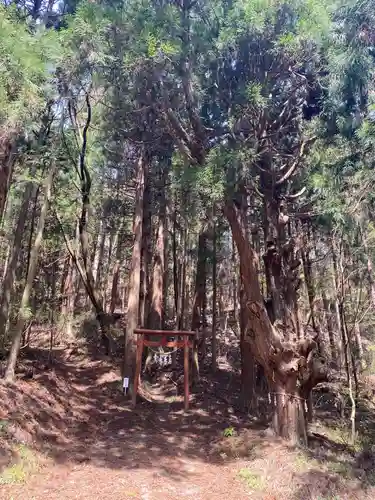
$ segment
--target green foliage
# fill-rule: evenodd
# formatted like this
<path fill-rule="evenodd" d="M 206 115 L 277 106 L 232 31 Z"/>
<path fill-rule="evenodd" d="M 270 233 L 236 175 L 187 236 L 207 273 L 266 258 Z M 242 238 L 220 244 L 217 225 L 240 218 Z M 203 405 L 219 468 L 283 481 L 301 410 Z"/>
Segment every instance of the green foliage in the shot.
<path fill-rule="evenodd" d="M 235 429 L 233 427 L 229 427 L 223 430 L 225 431 L 223 433 L 224 437 L 233 437 L 235 434 Z"/>
<path fill-rule="evenodd" d="M 256 34 L 273 33 L 281 47 L 297 48 L 303 42 L 309 39 L 322 40 L 328 34 L 330 27 L 330 2 L 323 0 L 292 0 L 281 2 L 277 0 L 249 0 L 234 2 L 226 20 L 220 38 L 220 46 L 234 42 L 237 38 L 245 36 L 251 33 Z"/>
<path fill-rule="evenodd" d="M 0 5 L 0 127 L 16 130 L 24 126 L 24 122 L 36 117 L 45 104 L 51 89 L 52 74 L 56 49 L 56 38 L 54 34 L 41 30 L 32 35 L 24 22 L 18 20 L 13 10 Z"/>
<path fill-rule="evenodd" d="M 266 102 L 265 98 L 262 95 L 262 86 L 258 83 L 249 83 L 246 89 L 246 95 L 250 105 L 251 104 L 257 107 L 262 108 L 265 106 Z"/>
<path fill-rule="evenodd" d="M 39 466 L 37 458 L 32 450 L 23 444 L 19 444 L 15 450 L 15 454 L 17 458 L 17 462 L 10 466 L 5 468 L 0 474 L 0 485 L 11 484 L 23 483 L 27 479 L 29 475 L 37 470 Z"/>
<path fill-rule="evenodd" d="M 60 33 L 61 50 L 58 65 L 60 69 L 66 74 L 66 83 L 73 84 L 76 80 L 81 81 L 89 75 L 93 78 L 95 69 L 96 71 L 100 65 L 107 63 L 107 56 L 105 48 L 106 44 L 106 33 L 109 28 L 110 21 L 102 7 L 90 2 L 81 2 L 76 12 L 75 16 L 69 19 L 68 28 Z"/>
<path fill-rule="evenodd" d="M 258 474 L 253 472 L 249 469 L 248 468 L 244 468 L 239 471 L 238 475 L 245 483 L 248 488 L 257 491 L 261 491 L 264 489 L 265 485 L 264 478 Z"/>
<path fill-rule="evenodd" d="M 161 54 L 168 57 L 177 54 L 178 50 L 178 45 L 174 44 L 170 41 L 163 41 L 158 39 L 155 35 L 151 33 L 148 38 L 148 53 L 149 57 L 153 58 L 158 56 Z"/>
<path fill-rule="evenodd" d="M 223 169 L 220 168 L 221 152 L 221 148 L 213 148 L 208 155 L 206 163 L 203 167 L 199 167 L 191 169 L 190 170 L 192 176 L 199 193 L 205 199 L 213 201 L 218 201 L 222 199 L 225 187 L 225 181 Z"/>

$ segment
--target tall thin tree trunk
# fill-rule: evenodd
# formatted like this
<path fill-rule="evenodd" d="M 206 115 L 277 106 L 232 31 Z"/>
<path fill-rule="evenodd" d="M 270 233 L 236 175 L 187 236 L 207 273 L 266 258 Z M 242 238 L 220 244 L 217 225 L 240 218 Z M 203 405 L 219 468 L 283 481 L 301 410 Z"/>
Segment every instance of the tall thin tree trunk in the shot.
<path fill-rule="evenodd" d="M 0 304 L 0 339 L 5 339 L 6 328 L 11 300 L 11 294 L 14 286 L 16 269 L 19 257 L 22 247 L 22 238 L 23 238 L 31 200 L 34 199 L 34 203 L 37 203 L 36 195 L 38 191 L 37 186 L 31 182 L 26 185 L 21 205 L 14 237 L 11 253 L 2 285 Z"/>
<path fill-rule="evenodd" d="M 334 332 L 333 327 L 332 314 L 330 301 L 328 300 L 326 292 L 323 286 L 321 293 L 324 312 L 327 329 L 328 333 L 330 348 L 331 356 L 333 361 L 337 362 L 337 349 L 335 343 Z"/>
<path fill-rule="evenodd" d="M 165 166 L 161 177 L 161 185 L 159 191 L 159 210 L 157 235 L 153 258 L 152 294 L 150 310 L 149 312 L 148 325 L 151 329 L 161 329 L 163 314 L 163 306 L 166 307 L 163 303 L 164 287 L 165 246 L 166 234 L 166 208 L 165 185 L 168 172 Z"/>
<path fill-rule="evenodd" d="M 65 279 L 64 280 L 62 286 L 63 303 L 62 305 L 61 312 L 64 328 L 65 334 L 68 340 L 72 340 L 74 336 L 73 326 L 73 322 L 75 305 L 75 295 L 76 273 L 76 268 L 74 264 L 73 260 L 71 256 L 69 256 L 68 261 L 68 267 Z"/>
<path fill-rule="evenodd" d="M 366 369 L 366 362 L 364 356 L 364 352 L 363 348 L 361 331 L 359 322 L 356 319 L 354 326 L 354 331 L 356 343 L 358 351 L 358 353 L 359 363 L 362 370 Z"/>
<path fill-rule="evenodd" d="M 104 270 L 102 276 L 103 300 L 104 310 L 106 311 L 108 308 L 110 293 L 111 285 L 111 270 L 113 266 L 113 249 L 117 242 L 118 235 L 118 231 L 114 232 L 111 229 L 110 233 L 106 239 L 107 244 L 106 245 L 107 251 L 105 252 L 106 256 L 106 263 L 107 264 L 103 265 Z"/>
<path fill-rule="evenodd" d="M 53 363 L 53 350 L 55 339 L 55 320 L 56 298 L 56 277 L 58 265 L 55 257 L 52 265 L 51 280 L 50 286 L 51 290 L 51 305 L 49 313 L 50 333 L 49 360 L 48 358 L 49 365 Z M 55 255 L 56 258 L 56 252 Z"/>
<path fill-rule="evenodd" d="M 195 279 L 195 288 L 192 315 L 192 330 L 200 333 L 200 337 L 194 341 L 193 357 L 194 365 L 194 371 L 193 375 L 195 379 L 199 379 L 199 372 L 198 351 L 200 346 L 203 357 L 205 353 L 206 329 L 207 325 L 206 314 L 207 298 L 206 294 L 207 270 L 207 232 L 203 230 L 199 233 L 198 246 L 198 252 L 197 265 Z"/>
<path fill-rule="evenodd" d="M 312 266 L 309 251 L 302 248 L 301 251 L 301 255 L 302 259 L 305 282 L 308 298 L 310 311 L 311 323 L 313 328 L 316 333 L 318 333 L 318 327 L 315 315 L 314 303 L 315 295 L 314 284 L 313 286 Z"/>
<path fill-rule="evenodd" d="M 143 200 L 143 205 L 142 240 L 141 263 L 141 274 L 139 308 L 139 317 L 140 323 L 143 327 L 147 327 L 148 316 L 150 305 L 150 270 L 151 252 L 152 238 L 151 225 L 152 221 L 151 218 L 152 214 L 151 203 L 151 191 L 150 180 L 147 175 L 145 178 L 145 184 Z"/>
<path fill-rule="evenodd" d="M 212 359 L 211 363 L 212 371 L 216 371 L 217 367 L 217 226 L 214 220 L 213 225 L 213 245 L 212 268 L 212 334 L 211 341 Z"/>
<path fill-rule="evenodd" d="M 375 308 L 375 281 L 373 275 L 373 266 L 367 242 L 366 236 L 364 235 L 362 230 L 361 229 L 362 240 L 365 253 L 366 260 L 367 266 L 367 274 L 370 292 L 372 307 Z"/>
<path fill-rule="evenodd" d="M 165 329 L 169 316 L 169 281 L 170 283 L 169 274 L 169 249 L 170 247 L 168 237 L 167 237 L 169 229 L 168 230 L 169 223 L 169 219 L 166 213 L 165 221 L 164 242 L 164 266 L 163 289 L 163 303 L 164 305 L 162 311 L 162 329 Z"/>
<path fill-rule="evenodd" d="M 187 233 L 187 229 L 188 228 L 184 227 L 182 233 L 182 239 L 181 258 L 179 266 L 180 271 L 179 274 L 179 288 L 177 308 L 177 325 L 179 330 L 183 330 L 184 326 L 185 307 L 185 303 L 187 294 L 186 288 L 187 266 L 187 241 L 188 237 Z"/>
<path fill-rule="evenodd" d="M 10 352 L 5 373 L 5 380 L 14 380 L 16 364 L 19 352 L 22 335 L 25 324 L 28 318 L 28 312 L 30 297 L 35 276 L 37 271 L 39 251 L 42 243 L 44 228 L 49 206 L 55 168 L 54 161 L 51 165 L 45 184 L 44 195 L 44 199 L 36 231 L 35 240 L 30 255 L 29 266 L 25 285 L 18 314 L 17 323 L 15 329 Z"/>
<path fill-rule="evenodd" d="M 1 223 L 3 216 L 5 208 L 9 189 L 12 176 L 13 166 L 15 154 L 15 146 L 13 142 L 5 140 L 0 146 L 0 223 Z"/>
<path fill-rule="evenodd" d="M 98 289 L 100 289 L 101 281 L 101 269 L 103 265 L 103 261 L 105 244 L 105 240 L 106 234 L 104 226 L 104 215 L 102 220 L 100 220 L 97 238 L 97 244 L 96 242 L 94 257 L 92 267 L 92 271 L 95 284 Z"/>
<path fill-rule="evenodd" d="M 110 300 L 110 313 L 113 314 L 116 308 L 117 303 L 119 298 L 119 290 L 118 292 L 121 263 L 123 234 L 123 228 L 120 228 L 117 234 L 116 240 L 114 245 L 115 247 L 115 259 L 113 267 Z"/>
<path fill-rule="evenodd" d="M 179 286 L 180 270 L 178 258 L 177 253 L 177 232 L 176 213 L 173 216 L 173 224 L 172 243 L 173 265 L 173 274 L 174 296 L 174 302 L 176 318 L 176 322 L 178 323 L 178 314 L 179 292 Z"/>
<path fill-rule="evenodd" d="M 334 245 L 332 241 L 330 241 L 331 250 L 332 254 L 333 274 L 332 279 L 333 283 L 334 295 L 334 304 L 336 316 L 337 329 L 341 337 L 341 341 L 339 343 L 339 348 L 338 350 L 340 358 L 340 369 L 342 366 L 344 360 L 347 377 L 349 377 L 349 367 L 348 362 L 343 335 L 344 328 L 341 311 L 340 305 L 342 300 L 341 295 L 340 283 L 339 279 L 337 259 L 336 251 Z"/>
<path fill-rule="evenodd" d="M 238 308 L 238 300 L 237 295 L 238 291 L 237 272 L 237 265 L 236 252 L 235 243 L 232 237 L 232 254 L 231 258 L 232 262 L 232 286 L 233 308 L 233 318 L 236 324 L 238 325 L 238 314 L 237 316 Z"/>
<path fill-rule="evenodd" d="M 206 306 L 207 302 L 206 293 L 207 270 L 206 261 L 207 235 L 206 231 L 201 231 L 198 241 L 198 253 L 196 274 L 195 283 L 195 295 L 193 307 L 192 329 L 195 330 L 206 327 Z"/>
<path fill-rule="evenodd" d="M 13 208 L 14 202 L 13 197 L 8 197 L 5 210 L 3 219 L 0 223 L 0 231 L 5 235 L 6 232 L 8 232 L 7 237 L 0 238 L 0 251 L 2 256 L 4 256 L 3 260 L 1 263 L 1 277 L 0 282 L 3 282 L 6 274 L 8 265 L 11 257 L 12 246 L 13 242 L 13 234 L 9 234 L 8 228 L 13 230 L 13 218 L 14 212 Z"/>
<path fill-rule="evenodd" d="M 143 223 L 143 215 L 145 184 L 145 180 L 147 165 L 146 153 L 142 153 L 138 161 L 137 172 L 137 183 L 135 201 L 135 212 L 133 228 L 134 241 L 129 278 L 128 305 L 127 310 L 127 325 L 125 335 L 125 346 L 123 376 L 129 378 L 129 393 L 132 394 L 134 381 L 133 377 L 135 366 L 135 355 L 136 351 L 134 342 L 135 338 L 134 331 L 138 326 L 139 308 L 140 284 L 142 243 Z"/>

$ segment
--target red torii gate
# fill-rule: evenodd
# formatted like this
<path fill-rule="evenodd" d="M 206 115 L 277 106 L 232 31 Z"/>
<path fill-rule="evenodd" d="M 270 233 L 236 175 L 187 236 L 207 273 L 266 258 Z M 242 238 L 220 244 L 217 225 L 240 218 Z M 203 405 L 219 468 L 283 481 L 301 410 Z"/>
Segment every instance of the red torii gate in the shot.
<path fill-rule="evenodd" d="M 187 411 L 189 407 L 189 349 L 193 347 L 193 342 L 189 339 L 194 339 L 196 333 L 192 331 L 178 331 L 154 330 L 138 328 L 133 331 L 137 336 L 136 368 L 135 372 L 134 387 L 132 398 L 132 405 L 135 407 L 141 372 L 142 356 L 144 346 L 149 347 L 157 347 L 184 348 L 184 406 Z M 167 337 L 171 336 L 182 337 L 182 340 L 167 341 Z M 149 337 L 156 335 L 162 337 L 160 340 L 149 340 Z"/>

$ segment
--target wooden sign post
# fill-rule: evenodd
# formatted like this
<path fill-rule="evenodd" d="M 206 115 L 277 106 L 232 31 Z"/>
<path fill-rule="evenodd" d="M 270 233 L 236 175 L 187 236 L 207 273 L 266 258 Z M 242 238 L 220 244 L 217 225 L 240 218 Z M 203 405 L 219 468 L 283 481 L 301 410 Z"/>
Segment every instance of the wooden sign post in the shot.
<path fill-rule="evenodd" d="M 191 331 L 177 331 L 153 330 L 138 328 L 134 332 L 137 336 L 136 368 L 135 372 L 134 387 L 132 398 L 132 405 L 135 407 L 141 372 L 142 356 L 144 346 L 149 347 L 157 347 L 184 348 L 184 406 L 187 411 L 189 407 L 189 348 L 193 348 L 193 340 L 195 336 L 195 332 Z M 172 336 L 182 337 L 182 340 L 178 340 L 168 341 L 167 338 Z M 156 341 L 148 339 L 151 336 L 159 336 L 162 338 Z"/>

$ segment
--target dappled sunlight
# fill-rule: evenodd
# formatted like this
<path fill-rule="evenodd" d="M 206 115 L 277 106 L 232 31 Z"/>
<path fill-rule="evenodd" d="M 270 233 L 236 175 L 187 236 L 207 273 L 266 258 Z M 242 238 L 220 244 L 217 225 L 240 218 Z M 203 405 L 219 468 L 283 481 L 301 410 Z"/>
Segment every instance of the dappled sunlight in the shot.
<path fill-rule="evenodd" d="M 216 397 L 212 387 L 225 387 L 223 380 L 230 380 L 229 374 L 219 370 L 214 378 L 204 370 L 199 386 L 193 394 L 189 412 L 183 411 L 183 400 L 168 402 L 160 394 L 158 400 L 149 402 L 141 399 L 133 411 L 123 395 L 117 374 L 108 360 L 101 358 L 66 357 L 62 352 L 56 352 L 53 369 L 35 372 L 32 379 L 0 386 L 2 402 L 0 420 L 6 419 L 9 423 L 7 433 L 10 439 L 25 442 L 30 449 L 44 457 L 50 493 L 52 497 L 65 477 L 75 478 L 62 498 L 69 499 L 80 483 L 87 488 L 88 481 L 97 474 L 116 483 L 111 490 L 105 484 L 88 486 L 91 495 L 99 495 L 109 499 L 126 484 L 129 492 L 140 498 L 153 490 L 153 499 L 172 498 L 209 498 L 211 487 L 214 492 L 212 498 L 219 498 L 229 481 L 233 485 L 225 497 L 235 500 L 246 499 L 251 492 L 252 498 L 311 500 L 335 491 L 340 499 L 353 499 L 360 492 L 360 499 L 371 498 L 373 491 L 368 475 L 361 475 L 358 463 L 344 446 L 325 439 L 312 436 L 309 450 L 294 448 L 275 438 L 246 414 L 238 411 L 227 402 L 231 395 L 228 391 L 222 391 L 225 400 Z M 39 491 L 40 480 L 36 474 L 27 481 L 31 491 Z M 9 491 L 22 491 L 22 485 L 8 485 Z"/>

